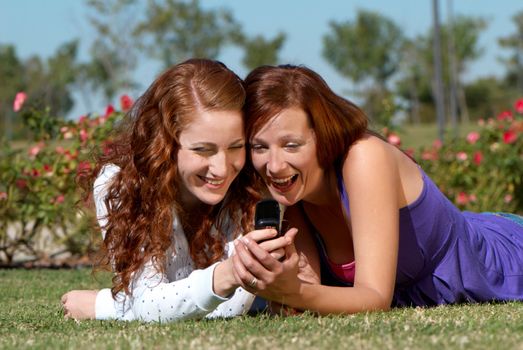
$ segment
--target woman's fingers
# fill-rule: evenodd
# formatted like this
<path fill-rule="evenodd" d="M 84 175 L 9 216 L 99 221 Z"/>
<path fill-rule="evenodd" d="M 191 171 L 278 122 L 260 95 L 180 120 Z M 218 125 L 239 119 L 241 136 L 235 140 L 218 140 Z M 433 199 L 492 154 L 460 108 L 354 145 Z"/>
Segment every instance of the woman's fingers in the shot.
<path fill-rule="evenodd" d="M 235 241 L 236 254 L 233 255 L 233 271 L 235 279 L 241 284 L 243 288 L 255 294 L 256 294 L 256 288 L 259 287 L 258 281 L 259 281 L 258 277 L 254 275 L 251 271 L 253 264 L 258 263 L 254 261 L 254 260 L 242 242 Z"/>
<path fill-rule="evenodd" d="M 283 235 L 277 238 L 276 238 L 261 242 L 262 243 L 258 242 L 258 245 L 264 249 L 270 252 L 277 249 L 284 248 L 290 244 L 294 243 L 294 239 L 298 231 L 296 228 L 291 228 Z M 246 236 L 249 238 L 251 237 Z"/>
<path fill-rule="evenodd" d="M 252 231 L 244 236 L 248 237 L 254 241 L 257 242 L 268 240 L 272 240 L 274 238 L 278 235 L 277 230 L 272 228 L 268 228 L 266 229 L 256 230 Z"/>

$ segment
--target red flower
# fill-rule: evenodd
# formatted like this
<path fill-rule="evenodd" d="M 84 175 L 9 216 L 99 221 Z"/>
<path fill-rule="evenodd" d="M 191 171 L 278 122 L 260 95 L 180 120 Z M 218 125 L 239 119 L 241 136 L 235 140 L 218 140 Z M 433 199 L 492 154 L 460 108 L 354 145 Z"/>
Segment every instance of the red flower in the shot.
<path fill-rule="evenodd" d="M 461 192 L 457 194 L 456 200 L 457 204 L 462 205 L 464 205 L 468 203 L 469 202 L 469 198 L 467 194 L 465 192 Z"/>
<path fill-rule="evenodd" d="M 441 148 L 443 144 L 441 140 L 440 139 L 436 139 L 433 143 L 433 148 L 438 149 L 440 149 Z"/>
<path fill-rule="evenodd" d="M 124 111 L 128 111 L 132 106 L 134 102 L 133 101 L 128 95 L 125 94 L 120 97 L 120 101 L 121 109 Z"/>
<path fill-rule="evenodd" d="M 19 189 L 23 189 L 27 187 L 27 181 L 23 179 L 17 179 L 15 183 L 16 185 Z"/>
<path fill-rule="evenodd" d="M 515 103 L 514 107 L 517 113 L 523 114 L 523 98 L 519 98 Z"/>
<path fill-rule="evenodd" d="M 517 139 L 518 135 L 514 132 L 510 130 L 503 133 L 503 142 L 507 144 L 511 144 L 515 142 Z"/>
<path fill-rule="evenodd" d="M 481 152 L 480 151 L 476 151 L 473 156 L 473 160 L 474 164 L 475 164 L 479 166 L 481 163 L 483 159 L 483 156 Z"/>
<path fill-rule="evenodd" d="M 504 120 L 511 121 L 513 120 L 513 116 L 511 111 L 506 111 L 502 112 L 497 116 L 497 120 L 502 121 Z"/>
<path fill-rule="evenodd" d="M 27 94 L 24 92 L 18 92 L 15 97 L 13 104 L 13 110 L 14 112 L 18 112 L 22 107 L 27 98 Z"/>
<path fill-rule="evenodd" d="M 115 111 L 113 106 L 110 103 L 106 108 L 105 114 L 104 116 L 104 120 L 106 119 Z"/>
<path fill-rule="evenodd" d="M 80 161 L 77 167 L 77 173 L 81 173 L 85 171 L 89 171 L 91 168 L 91 164 L 87 161 L 82 161 L 81 163 Z"/>
<path fill-rule="evenodd" d="M 78 123 L 78 124 L 82 124 L 86 121 L 88 120 L 88 116 L 87 115 L 83 115 L 79 118 Z"/>
<path fill-rule="evenodd" d="M 7 198 L 8 197 L 6 192 L 0 192 L 0 200 L 6 200 Z"/>

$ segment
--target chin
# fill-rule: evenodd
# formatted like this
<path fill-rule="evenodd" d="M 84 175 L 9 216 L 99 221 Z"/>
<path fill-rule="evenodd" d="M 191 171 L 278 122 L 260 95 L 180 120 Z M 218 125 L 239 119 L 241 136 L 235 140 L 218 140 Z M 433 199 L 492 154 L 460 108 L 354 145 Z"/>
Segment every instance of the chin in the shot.
<path fill-rule="evenodd" d="M 208 205 L 216 205 L 218 204 L 224 199 L 225 195 L 217 194 L 205 194 L 201 196 L 200 195 L 199 200 L 202 202 Z"/>
<path fill-rule="evenodd" d="M 278 192 L 274 192 L 273 190 L 270 190 L 271 195 L 273 199 L 274 199 L 279 203 L 286 206 L 291 206 L 295 204 L 300 200 L 293 197 L 295 196 L 290 197 L 292 196 L 287 196 L 282 194 Z"/>

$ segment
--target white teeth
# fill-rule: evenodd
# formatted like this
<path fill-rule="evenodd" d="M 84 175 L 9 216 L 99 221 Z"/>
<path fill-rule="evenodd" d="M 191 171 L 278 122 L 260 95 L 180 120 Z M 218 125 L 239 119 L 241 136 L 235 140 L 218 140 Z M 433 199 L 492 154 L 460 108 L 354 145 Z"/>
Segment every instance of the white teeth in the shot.
<path fill-rule="evenodd" d="M 294 175 L 292 175 L 288 177 L 283 179 L 276 179 L 272 178 L 271 181 L 277 184 L 283 184 L 288 182 L 291 181 Z"/>
<path fill-rule="evenodd" d="M 218 180 L 212 180 L 207 178 L 203 178 L 204 181 L 212 185 L 219 185 L 223 183 L 224 181 L 224 179 Z"/>

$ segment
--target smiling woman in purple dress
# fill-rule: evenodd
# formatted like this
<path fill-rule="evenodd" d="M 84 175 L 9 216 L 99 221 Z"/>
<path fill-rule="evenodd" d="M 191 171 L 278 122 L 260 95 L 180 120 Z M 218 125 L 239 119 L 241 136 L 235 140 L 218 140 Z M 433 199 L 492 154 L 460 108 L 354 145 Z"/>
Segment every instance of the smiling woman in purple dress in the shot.
<path fill-rule="evenodd" d="M 523 300 L 523 218 L 512 214 L 461 212 L 453 205 L 415 162 L 403 152 L 368 130 L 366 116 L 357 106 L 333 93 L 321 77 L 309 69 L 299 66 L 266 66 L 253 70 L 246 79 L 247 98 L 245 107 L 247 138 L 252 162 L 261 180 L 265 182 L 274 198 L 287 208 L 285 217 L 290 225 L 299 229 L 294 245 L 288 246 L 286 260 L 280 261 L 265 253 L 254 241 L 247 239 L 237 241 L 237 254 L 233 259 L 237 277 L 248 290 L 269 299 L 300 310 L 310 310 L 323 314 L 353 313 L 372 310 L 387 310 L 393 306 L 415 305 L 420 306 L 473 302 Z M 318 277 L 305 281 L 297 276 L 306 264 Z M 254 287 L 247 284 L 254 279 L 258 280 Z"/>

